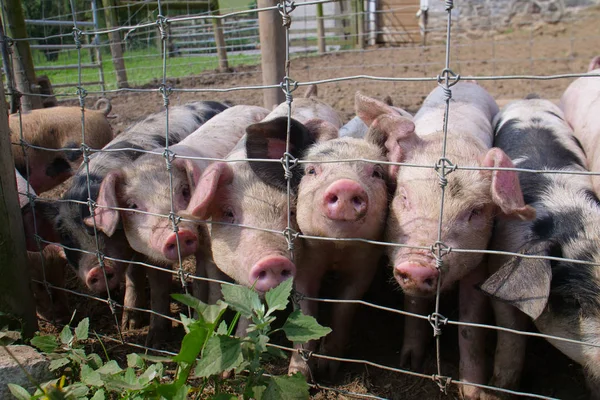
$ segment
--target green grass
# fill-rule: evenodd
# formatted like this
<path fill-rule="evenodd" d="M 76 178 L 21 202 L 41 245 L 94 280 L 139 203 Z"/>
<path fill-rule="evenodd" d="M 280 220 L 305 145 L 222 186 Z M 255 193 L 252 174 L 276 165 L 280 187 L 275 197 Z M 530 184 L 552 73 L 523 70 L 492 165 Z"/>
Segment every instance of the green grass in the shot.
<path fill-rule="evenodd" d="M 163 67 L 162 54 L 156 49 L 147 49 L 143 50 L 129 50 L 124 55 L 129 86 L 139 86 L 161 80 L 163 75 Z M 218 68 L 218 60 L 216 54 L 210 54 L 186 57 L 173 57 L 167 59 L 167 78 L 178 78 L 196 75 Z M 48 75 L 53 85 L 78 82 L 78 69 L 46 70 L 41 69 L 36 71 L 36 75 Z M 61 52 L 58 61 L 48 62 L 41 52 L 34 51 L 34 63 L 35 67 L 66 65 L 78 65 L 77 51 Z M 116 89 L 116 77 L 111 56 L 109 52 L 101 54 L 106 90 Z M 240 65 L 253 65 L 260 62 L 260 55 L 228 55 L 229 66 L 234 67 Z M 81 69 L 83 86 L 89 91 L 100 91 L 100 85 L 86 85 L 85 82 L 99 81 L 98 69 Z M 67 87 L 63 88 L 55 88 L 55 94 L 76 94 L 76 87 Z M 91 62 L 89 50 L 81 50 L 82 64 L 87 64 Z"/>
<path fill-rule="evenodd" d="M 238 10 L 249 9 L 250 4 L 254 1 L 250 0 L 219 0 L 219 7 L 222 13 L 229 12 L 233 10 Z"/>

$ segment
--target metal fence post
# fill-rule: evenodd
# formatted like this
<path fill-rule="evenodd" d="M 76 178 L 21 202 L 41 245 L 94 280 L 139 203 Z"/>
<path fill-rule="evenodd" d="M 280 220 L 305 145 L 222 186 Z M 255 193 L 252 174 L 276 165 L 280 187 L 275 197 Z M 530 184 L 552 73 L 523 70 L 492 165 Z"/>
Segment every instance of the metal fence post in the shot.
<path fill-rule="evenodd" d="M 259 30 L 261 49 L 261 62 L 263 78 L 263 85 L 269 85 L 278 84 L 282 81 L 285 74 L 285 31 L 278 10 L 271 10 L 259 12 Z M 271 109 L 285 100 L 285 96 L 283 92 L 280 88 L 264 89 L 264 105 L 267 109 Z M 258 0 L 257 7 L 260 8 L 277 6 L 278 1 L 274 0 Z"/>
<path fill-rule="evenodd" d="M 11 315 L 22 321 L 22 333 L 26 337 L 31 337 L 38 328 L 34 302 L 30 286 L 30 281 L 23 226 L 16 184 L 6 104 L 4 100 L 4 87 L 0 85 L 0 143 L 0 277 L 0 312 Z M 8 324 L 13 329 L 21 329 L 19 324 Z"/>

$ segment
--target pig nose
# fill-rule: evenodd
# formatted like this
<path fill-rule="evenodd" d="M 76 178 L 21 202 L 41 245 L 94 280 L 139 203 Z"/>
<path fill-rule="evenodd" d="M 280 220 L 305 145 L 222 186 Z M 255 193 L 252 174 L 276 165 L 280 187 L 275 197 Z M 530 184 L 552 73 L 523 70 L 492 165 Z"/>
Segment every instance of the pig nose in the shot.
<path fill-rule="evenodd" d="M 86 280 L 86 284 L 88 288 L 92 291 L 96 293 L 101 293 L 107 291 L 107 282 L 109 289 L 114 289 L 118 284 L 117 276 L 112 267 L 105 265 L 104 268 L 106 275 L 106 280 L 102 269 L 99 267 L 95 267 L 90 270 L 87 275 Z"/>
<path fill-rule="evenodd" d="M 437 269 L 422 265 L 422 264 L 409 261 L 397 265 L 394 269 L 394 276 L 402 288 L 406 290 L 415 290 L 426 293 L 433 292 L 437 289 L 437 284 L 439 273 Z"/>
<path fill-rule="evenodd" d="M 287 258 L 280 256 L 267 256 L 258 261 L 250 270 L 250 282 L 254 284 L 254 288 L 258 291 L 265 292 L 286 280 L 295 276 L 296 268 L 294 264 Z"/>
<path fill-rule="evenodd" d="M 197 249 L 198 241 L 197 235 L 193 231 L 181 229 L 178 233 L 179 239 L 179 248 L 182 258 L 189 256 L 195 253 Z M 178 260 L 177 234 L 173 233 L 167 238 L 163 248 L 163 255 L 170 260 Z"/>
<path fill-rule="evenodd" d="M 329 219 L 345 221 L 355 221 L 365 216 L 368 208 L 368 198 L 367 194 L 361 185 L 353 180 L 345 179 L 341 179 L 331 184 L 327 189 L 323 198 L 323 203 L 324 213 Z"/>

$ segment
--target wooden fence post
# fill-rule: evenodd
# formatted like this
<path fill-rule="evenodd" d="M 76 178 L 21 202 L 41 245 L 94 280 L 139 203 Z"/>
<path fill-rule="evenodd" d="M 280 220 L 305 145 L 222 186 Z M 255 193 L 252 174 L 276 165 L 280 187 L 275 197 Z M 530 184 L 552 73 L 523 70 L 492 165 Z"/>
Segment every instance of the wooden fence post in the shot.
<path fill-rule="evenodd" d="M 324 22 L 323 15 L 324 17 L 323 7 L 323 3 L 318 3 L 316 6 L 317 29 L 317 33 L 318 49 L 319 54 L 324 54 L 326 51 L 325 35 Z"/>
<path fill-rule="evenodd" d="M 119 31 L 116 31 L 108 33 L 110 44 L 111 53 L 115 70 L 117 81 L 117 88 L 129 88 L 125 64 L 123 58 L 123 54 L 121 42 L 121 36 Z M 106 18 L 106 26 L 108 30 L 119 26 L 116 9 L 116 0 L 102 0 L 103 5 Z"/>
<path fill-rule="evenodd" d="M 21 103 L 23 111 L 28 111 L 33 109 L 42 108 L 42 102 L 40 97 L 34 94 L 39 94 L 37 88 L 33 62 L 29 42 L 25 40 L 14 41 L 13 48 L 13 70 L 16 87 L 23 94 L 28 93 L 33 95 L 24 95 L 21 99 Z M 24 14 L 20 0 L 4 0 L 2 13 L 6 22 L 6 34 L 13 39 L 26 39 L 27 35 Z M 0 99 L 3 103 L 4 98 Z"/>
<path fill-rule="evenodd" d="M 358 22 L 357 39 L 360 49 L 365 49 L 365 15 L 364 0 L 357 0 L 358 7 L 357 8 L 358 13 L 357 18 Z"/>
<path fill-rule="evenodd" d="M 30 281 L 22 220 L 15 178 L 15 172 L 11 146 L 6 105 L 4 98 L 4 87 L 0 85 L 0 156 L 0 277 L 0 312 L 8 314 L 17 318 L 23 323 L 22 332 L 25 337 L 30 338 L 38 328 L 34 301 L 30 286 Z M 2 324 L 8 323 L 11 329 L 21 329 L 20 324 L 11 324 L 2 317 Z"/>
<path fill-rule="evenodd" d="M 271 85 L 281 83 L 285 74 L 285 30 L 282 24 L 282 20 L 278 10 L 259 11 L 259 31 L 261 50 L 261 62 L 264 85 Z M 263 89 L 264 97 L 264 107 L 270 110 L 276 105 L 280 104 L 285 100 L 285 96 L 281 88 Z M 258 8 L 270 7 L 278 5 L 278 0 L 258 0 L 257 4 Z"/>
<path fill-rule="evenodd" d="M 214 35 L 218 59 L 219 61 L 219 71 L 224 72 L 228 70 L 228 65 L 226 44 L 222 24 L 221 19 L 215 17 L 212 21 Z M 210 5 L 211 15 L 219 15 L 219 5 L 218 0 L 212 0 Z"/>

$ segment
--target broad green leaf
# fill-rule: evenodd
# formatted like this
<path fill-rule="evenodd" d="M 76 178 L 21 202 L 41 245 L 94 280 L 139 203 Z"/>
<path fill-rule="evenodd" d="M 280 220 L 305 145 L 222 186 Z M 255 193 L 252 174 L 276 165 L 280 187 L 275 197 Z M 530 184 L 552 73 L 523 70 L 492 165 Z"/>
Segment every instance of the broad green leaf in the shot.
<path fill-rule="evenodd" d="M 50 363 L 49 369 L 50 371 L 54 371 L 70 363 L 70 359 L 65 357 L 63 358 L 61 358 L 53 360 Z"/>
<path fill-rule="evenodd" d="M 268 307 L 267 315 L 271 313 L 276 310 L 284 310 L 288 303 L 288 299 L 291 293 L 292 288 L 293 280 L 290 278 L 278 285 L 278 286 L 267 291 L 265 295 L 265 299 Z"/>
<path fill-rule="evenodd" d="M 89 389 L 85 384 L 78 382 L 68 386 L 67 390 L 65 390 L 68 394 L 68 396 L 70 396 L 78 398 L 86 398 L 87 394 L 89 393 Z"/>
<path fill-rule="evenodd" d="M 129 353 L 131 354 L 127 354 L 127 363 L 128 367 L 134 368 L 144 368 L 145 364 L 143 359 L 138 354 L 134 353 Z"/>
<path fill-rule="evenodd" d="M 173 358 L 173 361 L 178 362 L 185 362 L 189 364 L 193 363 L 200 353 L 206 342 L 208 335 L 208 330 L 198 324 L 198 325 L 190 325 L 190 332 L 184 336 L 179 354 Z"/>
<path fill-rule="evenodd" d="M 272 376 L 265 391 L 262 396 L 262 400 L 304 400 L 309 399 L 309 387 L 301 373 L 297 373 L 291 376 Z"/>
<path fill-rule="evenodd" d="M 111 360 L 97 370 L 98 373 L 105 375 L 112 375 L 121 372 L 122 370 L 118 364 L 116 360 Z"/>
<path fill-rule="evenodd" d="M 227 308 L 227 304 L 219 299 L 216 304 L 207 306 L 202 313 L 205 321 L 209 322 L 214 325 L 221 317 Z"/>
<path fill-rule="evenodd" d="M 80 378 L 81 382 L 85 383 L 86 385 L 100 387 L 104 385 L 104 382 L 101 375 L 88 366 L 82 363 L 81 367 Z"/>
<path fill-rule="evenodd" d="M 255 341 L 256 352 L 261 353 L 266 352 L 267 348 L 266 344 L 269 342 L 269 337 L 265 335 L 260 334 Z"/>
<path fill-rule="evenodd" d="M 60 339 L 62 344 L 68 345 L 70 346 L 74 337 L 69 325 L 65 325 L 60 334 Z"/>
<path fill-rule="evenodd" d="M 149 382 L 153 380 L 158 376 L 159 376 L 159 372 L 157 369 L 156 364 L 149 366 L 147 370 L 140 376 L 140 379 L 145 379 Z"/>
<path fill-rule="evenodd" d="M 54 336 L 44 335 L 46 336 L 36 336 L 31 339 L 30 343 L 37 348 L 42 351 L 46 353 L 53 353 L 58 347 L 58 342 Z"/>
<path fill-rule="evenodd" d="M 90 400 L 105 400 L 105 394 L 104 389 L 99 389 Z"/>
<path fill-rule="evenodd" d="M 224 371 L 236 368 L 243 360 L 241 349 L 241 339 L 233 337 L 216 335 L 211 337 L 208 341 L 203 351 L 202 358 L 198 361 L 195 372 L 197 377 L 208 377 L 212 375 L 218 374 Z"/>
<path fill-rule="evenodd" d="M 133 382 L 128 381 L 129 376 L 127 382 L 124 375 L 119 374 L 117 375 L 106 375 L 103 377 L 104 381 L 104 385 L 109 392 L 134 391 L 141 390 L 145 388 L 138 379 L 134 379 Z"/>
<path fill-rule="evenodd" d="M 163 356 L 159 356 L 147 354 L 138 354 L 141 358 L 147 361 L 154 362 L 171 362 L 173 361 L 171 357 Z"/>
<path fill-rule="evenodd" d="M 236 311 L 240 312 L 242 316 L 249 318 L 253 315 L 253 310 L 260 310 L 262 304 L 257 293 L 251 289 L 243 286 L 235 285 L 222 285 L 222 290 L 224 301 Z"/>
<path fill-rule="evenodd" d="M 88 319 L 87 317 L 80 321 L 78 325 L 75 329 L 75 334 L 78 340 L 84 340 L 88 339 L 89 327 L 89 317 Z"/>
<path fill-rule="evenodd" d="M 257 400 L 262 400 L 263 398 L 264 392 L 266 391 L 267 387 L 262 385 L 256 385 L 258 386 L 253 386 L 251 389 L 253 393 L 253 395 L 252 397 Z"/>
<path fill-rule="evenodd" d="M 30 400 L 31 396 L 27 391 L 27 390 L 20 386 L 15 384 L 10 383 L 9 382 L 8 387 L 12 395 L 18 400 Z"/>
<path fill-rule="evenodd" d="M 98 354 L 94 353 L 87 355 L 88 364 L 93 368 L 96 369 L 103 365 L 103 364 L 102 360 Z"/>
<path fill-rule="evenodd" d="M 132 368 L 127 368 L 124 375 L 123 376 L 123 381 L 130 384 L 134 384 L 137 379 L 137 376 L 134 369 Z"/>
<path fill-rule="evenodd" d="M 227 335 L 228 329 L 227 323 L 225 321 L 221 321 L 216 332 L 217 335 Z"/>
<path fill-rule="evenodd" d="M 189 326 L 195 322 L 196 322 L 196 320 L 192 318 L 187 317 L 185 314 L 180 313 L 180 319 L 184 328 L 185 332 L 185 333 L 189 333 L 190 329 L 189 330 Z"/>
<path fill-rule="evenodd" d="M 172 398 L 172 400 L 186 400 L 187 398 L 187 394 L 189 391 L 190 387 L 186 385 L 184 385 L 180 387 Z"/>
<path fill-rule="evenodd" d="M 289 340 L 295 343 L 304 343 L 309 341 L 318 339 L 330 333 L 331 329 L 330 328 L 321 326 L 313 317 L 302 314 L 300 310 L 292 312 L 285 323 L 282 328 Z"/>
<path fill-rule="evenodd" d="M 181 294 L 175 293 L 177 294 L 171 294 L 171 297 L 175 300 L 195 310 L 200 314 L 202 314 L 202 312 L 207 306 L 207 304 L 201 301 L 195 297 L 191 295 L 187 294 Z"/>

